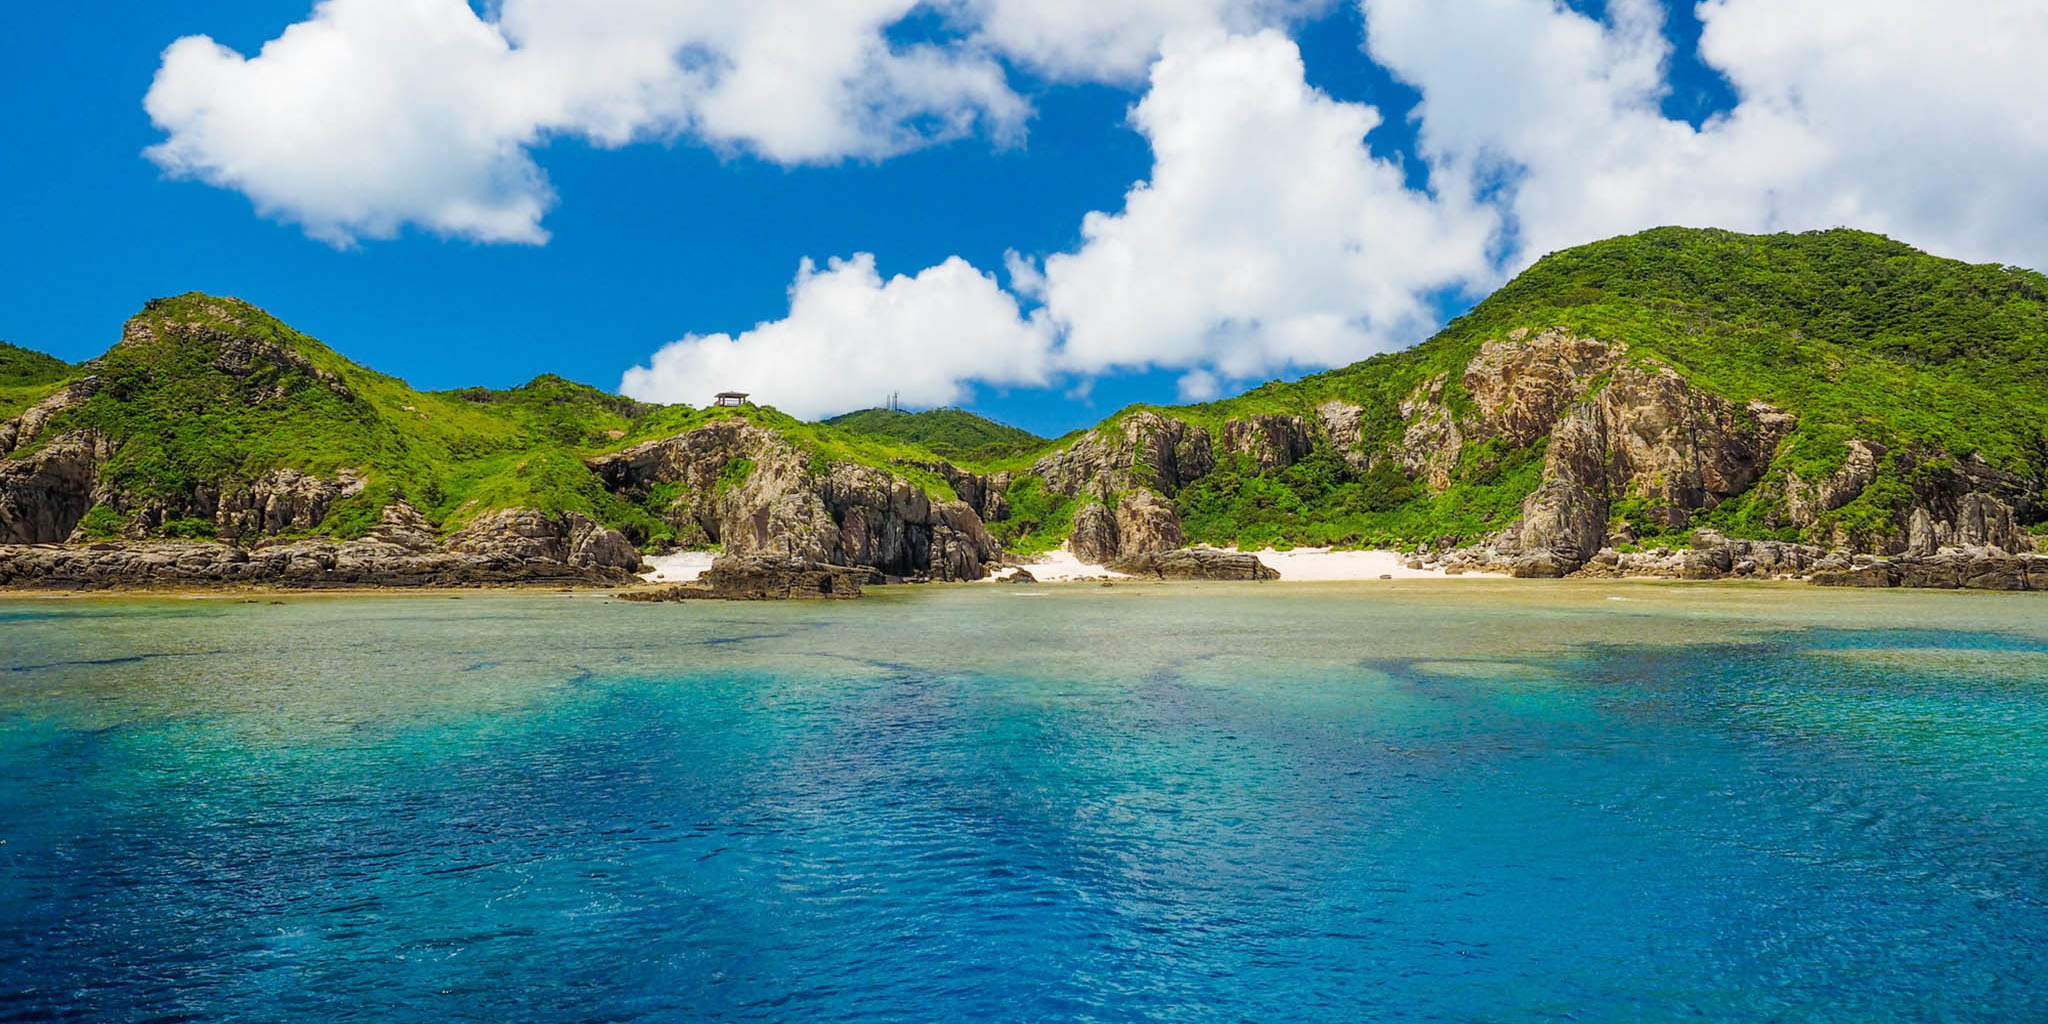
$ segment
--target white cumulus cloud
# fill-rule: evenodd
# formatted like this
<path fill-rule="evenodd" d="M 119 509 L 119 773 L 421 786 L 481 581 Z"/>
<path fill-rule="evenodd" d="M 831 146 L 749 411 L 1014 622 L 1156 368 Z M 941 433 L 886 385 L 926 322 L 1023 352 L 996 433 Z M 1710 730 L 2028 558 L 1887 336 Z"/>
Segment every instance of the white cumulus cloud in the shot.
<path fill-rule="evenodd" d="M 1470 194 L 1505 181 L 1503 205 L 1518 235 L 1511 268 L 1549 251 L 1666 223 L 1765 231 L 1851 226 L 1878 230 L 1964 258 L 2048 262 L 2048 127 L 2033 109 L 2048 87 L 2048 7 L 2014 0 L 1708 0 L 1697 7 L 1705 27 L 1700 56 L 1732 84 L 1740 102 L 1699 127 L 1663 116 L 1671 49 L 1662 32 L 1665 9 L 1653 0 L 1611 0 L 1604 23 L 1547 0 L 1362 0 L 1371 57 L 1421 91 L 1421 149 L 1442 189 Z"/>
<path fill-rule="evenodd" d="M 790 315 L 737 335 L 688 336 L 657 351 L 647 366 L 627 370 L 620 391 L 642 400 L 704 404 L 719 390 L 744 390 L 792 415 L 811 418 L 880 404 L 893 393 L 912 406 L 941 406 L 965 401 L 970 380 L 1001 385 L 1042 385 L 1048 381 L 1051 337 L 1040 322 L 1021 315 L 1015 298 L 963 260 L 953 258 L 916 274 L 883 280 L 870 253 L 831 262 L 823 272 L 805 259 L 790 290 Z"/>
<path fill-rule="evenodd" d="M 956 257 L 913 276 L 882 279 L 869 255 L 799 272 L 787 316 L 736 335 L 690 335 L 626 375 L 625 390 L 642 397 L 700 402 L 708 392 L 739 386 L 798 413 L 828 413 L 874 403 L 894 391 L 917 405 L 962 401 L 974 384 L 1055 384 L 1085 395 L 1092 375 L 1129 369 L 1172 369 L 1189 399 L 1285 369 L 1330 366 L 1422 339 L 1434 325 L 1440 296 L 1486 290 L 1546 252 L 1667 223 L 1772 231 L 1848 225 L 1882 231 L 1951 256 L 2048 266 L 2048 122 L 2036 109 L 2048 85 L 2048 5 L 2009 0 L 1700 0 L 1700 60 L 1729 80 L 1738 103 L 1696 125 L 1664 115 L 1674 56 L 1658 0 L 1610 0 L 1596 19 L 1555 0 L 1357 0 L 1366 28 L 1362 54 L 1421 93 L 1412 117 L 1427 188 L 1409 188 L 1411 168 L 1367 145 L 1383 113 L 1312 90 L 1286 28 L 1341 0 L 771 0 L 721 4 L 658 0 L 500 0 L 477 10 L 463 0 L 327 0 L 251 58 L 195 35 L 169 47 L 145 105 L 166 138 L 149 155 L 170 172 L 245 192 L 262 211 L 339 245 L 415 227 L 478 241 L 542 243 L 553 193 L 530 151 L 562 135 L 606 146 L 678 137 L 787 164 L 882 158 L 922 144 L 972 134 L 1017 141 L 1032 111 L 1008 77 L 1013 67 L 1050 80 L 1144 84 L 1129 123 L 1150 142 L 1154 167 L 1116 209 L 1086 213 L 1071 251 L 1006 257 L 1008 287 Z M 891 28 L 927 14 L 946 28 L 930 44 L 891 43 Z"/>
<path fill-rule="evenodd" d="M 1454 197 L 1436 197 L 1406 188 L 1402 168 L 1369 152 L 1364 140 L 1381 118 L 1372 107 L 1334 100 L 1308 87 L 1296 45 L 1276 32 L 1248 36 L 1197 35 L 1172 42 L 1152 72 L 1150 90 L 1131 117 L 1154 151 L 1152 177 L 1129 190 L 1122 212 L 1085 217 L 1079 250 L 1050 256 L 1044 263 L 1044 307 L 1063 331 L 1062 365 L 1083 372 L 1152 366 L 1209 368 L 1238 380 L 1295 365 L 1330 366 L 1413 341 L 1434 322 L 1428 294 L 1488 276 L 1486 245 L 1497 221 L 1490 211 Z"/>
<path fill-rule="evenodd" d="M 167 138 L 147 152 L 166 171 L 246 193 L 266 215 L 303 225 L 311 235 L 337 244 L 391 236 L 407 224 L 477 241 L 540 243 L 547 237 L 540 220 L 555 199 L 528 149 L 552 136 L 580 137 L 602 146 L 683 135 L 790 164 L 879 157 L 983 128 L 1003 140 L 1018 137 L 1030 107 L 1010 89 L 998 61 L 978 49 L 890 45 L 884 31 L 916 7 L 916 0 L 757 0 L 736 4 L 611 0 L 504 0 L 482 18 L 463 0 L 324 0 L 305 19 L 247 58 L 201 35 L 182 38 L 167 48 L 144 107 Z"/>

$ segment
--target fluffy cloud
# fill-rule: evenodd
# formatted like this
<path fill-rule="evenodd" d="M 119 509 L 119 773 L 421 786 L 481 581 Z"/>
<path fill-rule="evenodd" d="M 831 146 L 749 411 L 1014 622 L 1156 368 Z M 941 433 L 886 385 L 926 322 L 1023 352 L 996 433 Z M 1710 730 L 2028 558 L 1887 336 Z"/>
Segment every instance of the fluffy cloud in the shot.
<path fill-rule="evenodd" d="M 1042 298 L 1051 317 L 1063 330 L 1062 365 L 1082 373 L 1147 366 L 1204 367 L 1236 380 L 1298 364 L 1326 367 L 1415 340 L 1435 316 L 1425 296 L 1490 274 L 1485 248 L 1496 221 L 1491 212 L 1455 198 L 1438 198 L 1406 188 L 1401 168 L 1370 154 L 1363 139 L 1381 119 L 1371 106 L 1337 102 L 1307 87 L 1296 45 L 1276 32 L 1252 36 L 1201 35 L 1172 42 L 1153 70 L 1150 90 L 1131 118 L 1151 143 L 1155 164 L 1150 180 L 1130 189 L 1121 213 L 1088 215 L 1080 249 L 1046 259 Z M 1194 379 L 1189 393 L 1201 393 L 1205 378 Z"/>
<path fill-rule="evenodd" d="M 976 27 L 977 42 L 1058 78 L 1123 82 L 1141 80 L 1167 38 L 1191 32 L 1222 30 L 1244 34 L 1320 14 L 1335 4 L 1332 0 L 1011 0 L 959 0 L 952 6 L 958 18 Z"/>
<path fill-rule="evenodd" d="M 167 138 L 148 154 L 169 172 L 245 192 L 266 215 L 301 224 L 311 235 L 338 244 L 391 235 L 407 224 L 478 241 L 540 243 L 547 238 L 540 222 L 554 195 L 526 151 L 546 137 L 569 134 L 606 146 L 684 134 L 788 164 L 884 156 L 936 139 L 956 137 L 984 126 L 996 137 L 1016 137 L 1029 111 L 991 55 L 973 49 L 889 45 L 883 32 L 912 9 L 916 0 L 754 0 L 741 4 L 664 3 L 652 0 L 503 0 L 486 20 L 462 0 L 326 0 L 250 59 L 197 35 L 171 44 L 144 103 Z"/>
<path fill-rule="evenodd" d="M 747 390 L 795 416 L 815 417 L 879 404 L 894 392 L 911 405 L 940 406 L 966 400 L 968 379 L 994 384 L 1041 385 L 1048 381 L 1050 336 L 1041 323 L 1021 316 L 1016 300 L 993 280 L 956 257 L 911 277 L 881 278 L 870 253 L 834 261 L 822 272 L 806 259 L 792 287 L 789 316 L 737 335 L 690 336 L 660 349 L 647 366 L 626 371 L 621 392 L 645 400 L 705 404 L 717 390 Z"/>
<path fill-rule="evenodd" d="M 1700 56 L 1729 79 L 1741 102 L 1698 128 L 1662 116 L 1670 48 L 1661 31 L 1665 10 L 1651 0 L 1611 0 L 1604 24 L 1546 0 L 1362 0 L 1371 57 L 1421 90 L 1421 149 L 1441 190 L 1472 195 L 1504 180 L 1503 203 L 1519 240 L 1510 269 L 1548 251 L 1668 222 L 1766 232 L 1847 225 L 1887 232 L 1964 258 L 2048 261 L 2048 129 L 2031 107 L 2048 86 L 2048 66 L 2035 57 L 2048 42 L 2048 8 L 1994 0 L 1931 5 L 1912 0 L 1708 0 L 1698 6 L 1705 27 Z"/>
<path fill-rule="evenodd" d="M 639 398 L 699 402 L 725 378 L 750 380 L 767 400 L 790 410 L 834 412 L 873 403 L 894 389 L 915 405 L 959 402 L 969 381 L 1009 384 L 1043 382 L 1052 371 L 1085 376 L 1120 368 L 1166 367 L 1187 370 L 1179 390 L 1188 399 L 1216 397 L 1228 383 L 1291 366 L 1330 366 L 1413 341 L 1434 323 L 1426 295 L 1492 274 L 1485 250 L 1496 221 L 1490 210 L 1407 190 L 1400 168 L 1369 153 L 1363 140 L 1380 118 L 1371 107 L 1335 101 L 1307 87 L 1296 45 L 1276 32 L 1247 36 L 1202 33 L 1169 43 L 1152 71 L 1150 90 L 1131 116 L 1155 152 L 1152 178 L 1129 191 L 1121 213 L 1088 215 L 1080 248 L 1035 265 L 1013 254 L 1008 262 L 1013 289 L 1042 303 L 1028 320 L 1014 299 L 956 257 L 916 278 L 880 283 L 869 256 L 797 279 L 790 316 L 741 335 L 686 338 L 657 354 L 651 370 L 630 370 L 621 389 Z"/>
<path fill-rule="evenodd" d="M 1189 399 L 1283 368 L 1333 365 L 1424 337 L 1441 294 L 1485 290 L 1545 252 L 1669 222 L 1762 231 L 1850 225 L 1884 231 L 1955 257 L 2048 265 L 2048 123 L 2033 109 L 2048 87 L 2048 7 L 2004 0 L 1701 0 L 1701 59 L 1729 79 L 1740 102 L 1697 126 L 1663 116 L 1672 56 L 1657 0 L 1609 0 L 1598 20 L 1554 0 L 1361 0 L 1368 56 L 1421 93 L 1414 155 L 1428 171 L 1425 191 L 1364 142 L 1382 114 L 1309 89 L 1294 44 L 1270 28 L 1325 10 L 1336 0 L 768 0 L 733 5 L 651 0 L 501 0 L 479 16 L 464 0 L 328 0 L 251 59 L 194 36 L 170 47 L 145 105 L 167 137 L 150 155 L 170 171 L 245 192 L 264 211 L 339 245 L 416 226 L 463 239 L 539 243 L 552 194 L 529 149 L 562 134 L 609 146 L 681 136 L 788 164 L 886 156 L 939 138 L 1018 136 L 1030 112 L 1004 74 L 1013 65 L 1056 79 L 1148 83 L 1130 121 L 1151 143 L 1155 166 L 1115 211 L 1088 213 L 1073 251 L 1009 258 L 1009 290 L 959 259 L 884 282 L 867 256 L 799 273 L 788 316 L 737 335 L 689 336 L 627 375 L 625 390 L 644 397 L 701 402 L 705 391 L 743 385 L 794 411 L 818 414 L 871 403 L 892 390 L 921 405 L 959 401 L 972 383 L 1067 383 L 1084 393 L 1090 375 L 1135 367 L 1176 369 Z M 890 44 L 888 30 L 921 11 L 949 26 L 940 43 Z"/>

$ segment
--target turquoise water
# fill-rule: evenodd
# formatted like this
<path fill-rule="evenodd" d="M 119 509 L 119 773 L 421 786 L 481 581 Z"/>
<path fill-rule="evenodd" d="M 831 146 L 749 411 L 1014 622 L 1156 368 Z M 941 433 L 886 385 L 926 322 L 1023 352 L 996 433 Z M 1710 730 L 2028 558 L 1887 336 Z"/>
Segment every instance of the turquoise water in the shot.
<path fill-rule="evenodd" d="M 933 587 L 829 605 L 629 605 L 565 595 L 174 601 L 0 601 L 0 1020 L 1359 1021 L 2048 1020 L 2048 602 L 2035 595 L 1848 593 L 1791 588 L 1404 581 L 1373 586 Z"/>

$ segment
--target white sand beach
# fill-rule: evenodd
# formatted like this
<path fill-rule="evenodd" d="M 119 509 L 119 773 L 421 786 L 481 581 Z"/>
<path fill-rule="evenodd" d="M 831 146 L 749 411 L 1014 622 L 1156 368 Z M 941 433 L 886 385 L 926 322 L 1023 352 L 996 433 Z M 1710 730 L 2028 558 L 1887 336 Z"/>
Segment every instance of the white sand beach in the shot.
<path fill-rule="evenodd" d="M 684 551 L 665 555 L 646 556 L 645 561 L 650 567 L 650 571 L 640 574 L 640 578 L 650 583 L 681 583 L 696 581 L 705 570 L 709 569 L 716 556 L 716 552 L 702 551 Z"/>
<path fill-rule="evenodd" d="M 1411 556 L 1393 550 L 1334 550 L 1326 548 L 1296 548 L 1284 551 L 1269 548 L 1252 552 L 1265 564 L 1281 574 L 1281 582 L 1315 582 L 1392 579 L 1449 578 L 1447 573 L 1436 567 L 1412 568 L 1408 566 Z M 1463 576 L 1483 578 L 1502 574 L 1467 572 Z"/>
<path fill-rule="evenodd" d="M 1298 548 L 1282 551 L 1269 548 L 1252 552 L 1265 564 L 1281 573 L 1280 582 L 1328 582 L 1391 579 L 1452 578 L 1439 567 L 1409 568 L 1410 556 L 1392 550 L 1334 550 L 1326 548 Z M 1081 561 L 1070 551 L 1064 548 L 1025 559 L 1023 567 L 1041 582 L 1067 582 L 1130 578 L 1102 566 Z M 1462 577 L 1477 578 L 1497 577 L 1502 574 L 1467 572 Z M 1006 570 L 991 578 L 1000 580 L 1011 574 Z"/>
<path fill-rule="evenodd" d="M 1030 556 L 1023 567 L 1039 582 L 1070 582 L 1130 578 L 1125 574 L 1114 572 L 1103 566 L 1083 562 L 1065 547 L 1042 555 Z M 1006 571 L 990 578 L 998 581 L 1012 574 Z"/>

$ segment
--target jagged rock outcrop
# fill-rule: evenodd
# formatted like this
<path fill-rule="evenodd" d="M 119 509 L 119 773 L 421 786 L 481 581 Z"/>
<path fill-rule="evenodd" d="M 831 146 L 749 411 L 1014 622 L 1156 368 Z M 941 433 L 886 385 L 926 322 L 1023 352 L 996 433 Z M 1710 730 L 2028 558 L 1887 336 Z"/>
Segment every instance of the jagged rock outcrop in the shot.
<path fill-rule="evenodd" d="M 1787 471 L 1784 486 L 1784 501 L 1788 522 L 1802 528 L 1813 526 L 1818 521 L 1820 514 L 1840 508 L 1859 495 L 1878 478 L 1880 460 L 1888 453 L 1884 445 L 1861 439 L 1852 439 L 1847 444 L 1847 454 L 1841 466 L 1827 477 L 1811 482 L 1804 480 L 1795 472 Z"/>
<path fill-rule="evenodd" d="M 311 531 L 325 521 L 335 501 L 361 493 L 367 481 L 358 471 L 343 469 L 330 479 L 286 467 L 269 471 L 246 483 L 198 483 L 189 494 L 170 499 L 157 498 L 138 505 L 125 495 L 105 489 L 96 490 L 93 503 L 105 505 L 126 518 L 129 539 L 141 539 L 171 520 L 203 519 L 214 524 L 216 536 L 225 541 L 251 541 L 265 536 Z"/>
<path fill-rule="evenodd" d="M 574 513 L 552 516 L 522 508 L 486 516 L 443 543 L 436 543 L 425 520 L 406 502 L 387 506 L 381 523 L 362 539 L 347 541 L 310 539 L 262 542 L 249 547 L 217 542 L 127 542 L 61 546 L 0 545 L 0 585 L 61 590 L 161 586 L 246 585 L 302 588 L 456 586 L 523 583 L 617 585 L 632 582 L 643 560 L 622 535 Z"/>
<path fill-rule="evenodd" d="M 0 459 L 0 544 L 41 544 L 62 542 L 91 507 L 101 465 L 113 454 L 113 445 L 95 432 L 81 431 L 54 438 L 26 456 Z"/>
<path fill-rule="evenodd" d="M 982 578 L 1001 555 L 973 506 L 963 501 L 937 501 L 909 479 L 872 467 L 817 460 L 773 431 L 737 418 L 714 421 L 697 429 L 590 460 L 590 466 L 613 492 L 642 500 L 658 485 L 678 492 L 667 514 L 681 526 L 695 529 L 734 555 L 777 554 L 819 563 L 870 567 L 888 575 L 949 580 Z M 980 496 L 986 507 L 988 482 L 983 483 Z"/>
<path fill-rule="evenodd" d="M 1012 481 L 1012 474 L 1006 471 L 983 474 L 965 470 L 950 463 L 941 461 L 929 463 L 921 462 L 911 464 L 934 473 L 945 479 L 962 501 L 973 510 L 984 524 L 1006 521 L 1010 515 L 1010 509 L 1006 493 Z"/>
<path fill-rule="evenodd" d="M 1215 469 L 1215 459 L 1210 437 L 1206 429 L 1144 409 L 1128 416 L 1117 424 L 1096 429 L 1070 446 L 1039 459 L 1032 471 L 1042 477 L 1049 489 L 1061 494 L 1092 497 L 1104 503 L 1125 492 L 1144 487 L 1171 498 L 1180 488 Z"/>
<path fill-rule="evenodd" d="M 1362 406 L 1338 399 L 1329 399 L 1317 405 L 1317 423 L 1326 441 L 1353 471 L 1362 472 L 1370 467 L 1372 457 L 1360 447 L 1363 441 L 1364 410 Z"/>
<path fill-rule="evenodd" d="M 1669 368 L 1622 364 L 1611 368 L 1609 381 L 1597 394 L 1575 405 L 1550 427 L 1542 482 L 1524 503 L 1514 542 L 1523 556 L 1517 575 L 1554 576 L 1574 572 L 1606 543 L 1611 502 L 1633 496 L 1668 528 L 1685 528 L 1693 512 L 1712 508 L 1756 483 L 1780 442 L 1796 424 L 1792 416 L 1758 401 L 1740 409 L 1723 397 L 1697 389 Z M 1549 407 L 1530 399 L 1526 408 Z"/>
<path fill-rule="evenodd" d="M 1307 422 L 1300 417 L 1274 414 L 1256 414 L 1226 421 L 1219 440 L 1221 449 L 1226 452 L 1248 456 L 1263 472 L 1287 467 L 1307 456 L 1312 448 L 1312 435 Z"/>
<path fill-rule="evenodd" d="M 1178 512 L 1171 503 L 1147 490 L 1141 489 L 1125 496 L 1119 503 L 1115 518 L 1117 534 L 1117 554 L 1121 559 L 1178 549 L 1184 544 L 1184 537 Z"/>
<path fill-rule="evenodd" d="M 624 601 L 655 602 L 708 599 L 723 600 L 847 600 L 861 597 L 863 584 L 873 578 L 873 569 L 826 564 L 782 555 L 722 556 L 697 581 L 657 590 L 631 591 L 619 595 Z"/>
<path fill-rule="evenodd" d="M 1399 406 L 1405 425 L 1398 454 L 1404 472 L 1411 478 L 1425 481 L 1432 491 L 1440 493 L 1449 487 L 1462 453 L 1464 436 L 1457 419 L 1444 399 L 1444 388 L 1448 380 L 1447 375 L 1439 374 L 1417 387 Z"/>
<path fill-rule="evenodd" d="M 1987 549 L 1947 551 L 1927 556 L 1905 556 L 1893 558 L 1860 558 L 1848 565 L 1828 568 L 1813 574 L 1813 583 L 1825 586 L 2048 591 L 2048 557 L 2036 555 L 2013 555 Z"/>
<path fill-rule="evenodd" d="M 1536 333 L 1521 327 L 1502 339 L 1488 340 L 1467 364 L 1460 381 L 1478 409 L 1481 418 L 1476 434 L 1481 437 L 1504 437 L 1519 447 L 1528 445 L 1549 432 L 1564 410 L 1581 398 L 1599 376 L 1614 368 L 1626 352 L 1626 345 L 1578 336 L 1556 328 Z"/>
<path fill-rule="evenodd" d="M 1114 513 L 1101 503 L 1090 501 L 1076 510 L 1070 535 L 1066 546 L 1081 562 L 1092 564 L 1105 564 L 1117 558 L 1119 541 Z"/>
<path fill-rule="evenodd" d="M 1141 489 L 1121 497 L 1114 512 L 1099 502 L 1089 502 L 1077 510 L 1067 547 L 1082 563 L 1107 564 L 1118 560 L 1180 548 L 1185 541 L 1177 511 L 1171 503 L 1148 490 Z"/>
<path fill-rule="evenodd" d="M 1135 577 L 1162 580 L 1238 580 L 1261 581 L 1279 579 L 1281 574 L 1263 563 L 1254 554 L 1203 547 L 1197 547 L 1141 554 L 1116 560 L 1108 565 L 1111 570 Z"/>
<path fill-rule="evenodd" d="M 445 546 L 450 552 L 482 556 L 496 561 L 560 563 L 575 567 L 637 571 L 643 561 L 638 551 L 619 532 L 605 528 L 579 513 L 570 512 L 553 515 L 530 508 L 512 508 L 487 513 L 447 538 Z"/>
<path fill-rule="evenodd" d="M 17 416 L 0 422 L 0 456 L 26 446 L 35 440 L 52 420 L 60 414 L 79 405 L 97 393 L 101 383 L 97 376 L 88 376 L 72 382 L 62 389 L 39 401 Z"/>

